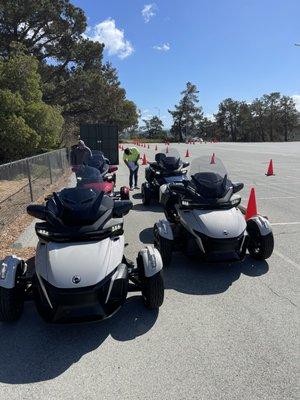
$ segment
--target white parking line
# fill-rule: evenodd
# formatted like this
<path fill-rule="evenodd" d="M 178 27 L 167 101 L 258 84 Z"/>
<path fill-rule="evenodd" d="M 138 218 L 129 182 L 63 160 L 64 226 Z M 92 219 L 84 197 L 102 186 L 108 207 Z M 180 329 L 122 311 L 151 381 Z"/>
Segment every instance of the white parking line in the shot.
<path fill-rule="evenodd" d="M 281 258 L 282 259 L 286 262 L 293 266 L 299 270 L 300 270 L 300 265 L 296 263 L 292 260 L 286 256 L 276 250 L 274 250 L 274 254 Z"/>
<path fill-rule="evenodd" d="M 289 225 L 299 225 L 300 223 L 300 222 L 276 222 L 278 223 L 274 222 L 276 223 L 271 222 L 271 225 L 274 226 Z"/>
<path fill-rule="evenodd" d="M 293 199 L 300 198 L 300 196 L 275 196 L 273 197 L 260 197 L 256 199 L 261 200 L 266 200 L 281 199 Z"/>

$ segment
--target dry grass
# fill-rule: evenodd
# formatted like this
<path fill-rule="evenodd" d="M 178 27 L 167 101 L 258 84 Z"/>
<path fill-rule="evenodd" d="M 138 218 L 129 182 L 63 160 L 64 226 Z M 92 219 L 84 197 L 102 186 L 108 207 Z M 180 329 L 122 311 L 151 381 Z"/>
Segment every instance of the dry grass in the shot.
<path fill-rule="evenodd" d="M 11 247 L 12 245 L 20 235 L 33 220 L 33 218 L 25 213 L 23 213 L 15 218 L 13 223 L 6 225 L 1 229 L 0 234 L 0 260 L 4 258 L 8 255 L 14 254 L 26 260 L 34 256 L 35 254 L 35 248 L 30 247 L 26 248 L 17 249 Z M 69 172 L 63 176 L 54 184 L 48 187 L 46 192 L 35 202 L 40 204 L 44 202 L 44 197 L 54 191 L 58 190 L 66 185 L 70 176 Z"/>
<path fill-rule="evenodd" d="M 22 188 L 23 187 L 28 184 L 28 179 L 26 178 L 22 178 L 24 179 L 16 180 L 10 180 L 12 181 L 6 180 L 1 180 L 0 183 L 0 201 L 1 201 L 12 195 Z"/>

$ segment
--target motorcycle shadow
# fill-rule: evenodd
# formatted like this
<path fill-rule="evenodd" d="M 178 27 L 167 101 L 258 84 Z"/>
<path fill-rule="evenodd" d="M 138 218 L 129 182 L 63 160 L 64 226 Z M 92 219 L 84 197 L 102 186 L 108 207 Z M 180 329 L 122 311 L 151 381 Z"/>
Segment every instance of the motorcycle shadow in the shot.
<path fill-rule="evenodd" d="M 187 257 L 181 253 L 174 253 L 172 263 L 164 269 L 165 285 L 166 289 L 172 289 L 182 293 L 197 295 L 210 295 L 222 293 L 229 289 L 232 284 L 239 279 L 242 274 L 252 277 L 257 277 L 267 273 L 269 268 L 267 262 L 254 260 L 249 255 L 242 262 L 226 263 L 208 263 L 199 259 L 195 260 Z"/>
<path fill-rule="evenodd" d="M 18 322 L 11 324 L 0 324 L 1 339 L 0 344 L 0 382 L 12 384 L 22 384 L 38 382 L 52 379 L 63 373 L 83 356 L 88 353 L 98 349 L 97 362 L 101 364 L 103 358 L 103 368 L 105 368 L 105 354 L 102 358 L 100 347 L 109 336 L 118 341 L 129 341 L 148 332 L 154 325 L 158 316 L 158 311 L 150 311 L 144 307 L 141 296 L 133 296 L 128 298 L 125 304 L 113 317 L 102 322 L 59 325 L 45 323 L 38 315 L 33 302 L 28 302 L 25 307 L 23 316 Z"/>
<path fill-rule="evenodd" d="M 164 267 L 164 277 L 166 289 L 172 289 L 182 293 L 198 295 L 209 295 L 222 293 L 226 291 L 233 283 L 239 279 L 242 274 L 252 277 L 257 277 L 266 274 L 269 269 L 267 261 L 258 261 L 248 256 L 242 261 L 229 263 L 209 263 L 204 261 L 197 257 L 193 258 L 189 258 L 180 252 L 174 252 L 171 262 L 169 266 Z M 153 244 L 153 228 L 147 228 L 140 232 L 140 241 L 146 244 Z"/>
<path fill-rule="evenodd" d="M 145 206 L 141 203 L 136 203 L 135 205 L 134 203 L 132 210 L 136 211 L 149 212 L 156 212 L 163 213 L 163 210 L 160 204 L 159 203 L 155 203 L 148 205 L 150 206 Z"/>

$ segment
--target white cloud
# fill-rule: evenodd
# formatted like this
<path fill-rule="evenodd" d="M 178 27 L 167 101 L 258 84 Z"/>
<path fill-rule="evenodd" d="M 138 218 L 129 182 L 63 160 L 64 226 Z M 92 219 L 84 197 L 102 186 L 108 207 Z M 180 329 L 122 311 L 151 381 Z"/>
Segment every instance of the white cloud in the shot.
<path fill-rule="evenodd" d="M 214 122 L 215 122 L 215 118 L 213 114 L 208 114 L 210 113 L 204 115 L 209 121 Z"/>
<path fill-rule="evenodd" d="M 298 94 L 294 95 L 292 97 L 296 105 L 297 112 L 298 110 L 300 113 L 300 95 Z"/>
<path fill-rule="evenodd" d="M 160 51 L 166 52 L 170 50 L 170 44 L 168 43 L 164 43 L 161 45 L 157 45 L 153 46 L 153 49 Z"/>
<path fill-rule="evenodd" d="M 116 27 L 116 24 L 114 19 L 109 18 L 92 27 L 88 27 L 86 36 L 93 41 L 97 41 L 105 44 L 105 48 L 108 52 L 109 55 L 117 55 L 121 60 L 131 55 L 135 51 L 130 41 L 125 38 L 124 31 Z"/>
<path fill-rule="evenodd" d="M 144 6 L 141 12 L 144 19 L 145 23 L 148 23 L 149 22 L 151 18 L 153 18 L 156 14 L 157 7 L 155 3 L 150 3 L 152 4 L 148 4 L 144 5 Z"/>

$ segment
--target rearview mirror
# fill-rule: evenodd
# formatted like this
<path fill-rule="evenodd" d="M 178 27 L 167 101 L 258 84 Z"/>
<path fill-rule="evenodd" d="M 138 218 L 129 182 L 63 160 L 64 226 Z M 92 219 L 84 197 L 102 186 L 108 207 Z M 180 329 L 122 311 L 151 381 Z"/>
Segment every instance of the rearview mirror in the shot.
<path fill-rule="evenodd" d="M 45 206 L 41 205 L 31 205 L 27 206 L 27 213 L 32 216 L 38 219 L 45 220 Z"/>
<path fill-rule="evenodd" d="M 244 188 L 244 184 L 240 182 L 236 183 L 233 183 L 233 193 L 237 193 L 238 192 Z"/>

